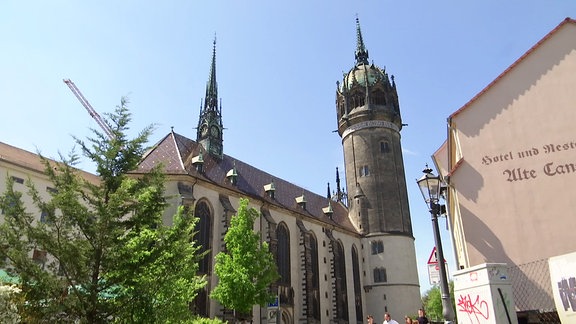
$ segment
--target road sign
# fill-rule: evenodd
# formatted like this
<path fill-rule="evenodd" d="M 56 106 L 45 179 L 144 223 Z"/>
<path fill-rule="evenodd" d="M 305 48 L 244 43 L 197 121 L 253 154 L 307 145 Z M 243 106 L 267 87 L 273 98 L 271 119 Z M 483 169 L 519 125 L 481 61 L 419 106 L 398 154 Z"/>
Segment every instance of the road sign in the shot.
<path fill-rule="evenodd" d="M 278 296 L 276 296 L 274 301 L 268 304 L 267 311 L 267 323 L 272 324 L 278 323 L 279 309 L 279 300 Z"/>
<path fill-rule="evenodd" d="M 276 324 L 278 321 L 278 315 L 279 311 L 277 307 L 276 308 L 272 307 L 268 307 L 267 314 L 267 322 L 270 324 Z"/>
<path fill-rule="evenodd" d="M 268 307 L 278 307 L 279 305 L 278 297 L 277 295 L 272 303 L 271 301 L 268 305 Z"/>
<path fill-rule="evenodd" d="M 429 279 L 431 285 L 435 285 L 439 283 L 440 281 L 440 266 L 438 261 L 436 247 L 434 247 L 431 253 L 427 263 L 428 267 Z M 446 260 L 444 260 L 444 267 L 447 269 Z M 445 272 L 448 273 L 447 271 Z"/>
<path fill-rule="evenodd" d="M 437 264 L 438 262 L 436 250 L 436 247 L 433 248 L 427 263 L 428 265 Z"/>
<path fill-rule="evenodd" d="M 437 251 L 435 246 L 434 248 L 433 248 L 427 263 L 429 265 L 434 264 L 438 264 Z M 446 263 L 446 261 L 444 258 L 444 263 Z"/>
<path fill-rule="evenodd" d="M 439 265 L 437 264 L 428 264 L 429 280 L 429 281 L 431 285 L 435 285 L 439 283 L 440 282 L 440 278 Z"/>

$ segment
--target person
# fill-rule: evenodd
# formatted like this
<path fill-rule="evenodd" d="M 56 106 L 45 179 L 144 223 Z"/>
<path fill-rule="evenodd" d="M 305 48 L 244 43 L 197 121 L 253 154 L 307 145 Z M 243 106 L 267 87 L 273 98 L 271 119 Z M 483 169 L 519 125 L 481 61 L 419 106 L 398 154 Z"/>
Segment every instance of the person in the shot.
<path fill-rule="evenodd" d="M 374 324 L 373 320 L 373 316 L 372 315 L 368 315 L 367 318 L 367 323 L 370 324 Z"/>
<path fill-rule="evenodd" d="M 417 321 L 418 319 L 418 324 L 428 324 L 429 322 L 428 318 L 426 317 L 425 312 L 423 309 L 419 309 L 418 312 L 418 316 Z"/>
<path fill-rule="evenodd" d="M 405 315 L 405 324 L 413 324 L 413 322 L 411 318 L 407 315 Z"/>
<path fill-rule="evenodd" d="M 384 320 L 383 324 L 400 324 L 397 321 L 393 320 L 388 312 L 387 311 L 384 315 Z"/>

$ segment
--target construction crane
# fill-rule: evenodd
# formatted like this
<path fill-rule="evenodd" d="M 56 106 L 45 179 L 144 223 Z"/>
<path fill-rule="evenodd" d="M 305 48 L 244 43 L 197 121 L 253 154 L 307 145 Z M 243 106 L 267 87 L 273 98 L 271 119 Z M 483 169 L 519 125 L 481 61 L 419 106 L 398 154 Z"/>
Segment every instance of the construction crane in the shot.
<path fill-rule="evenodd" d="M 109 126 L 104 122 L 100 116 L 94 109 L 76 86 L 74 82 L 69 79 L 63 79 L 63 81 L 70 89 L 77 98 L 86 109 L 90 115 L 98 124 L 110 139 L 114 139 L 115 138 L 114 134 Z"/>

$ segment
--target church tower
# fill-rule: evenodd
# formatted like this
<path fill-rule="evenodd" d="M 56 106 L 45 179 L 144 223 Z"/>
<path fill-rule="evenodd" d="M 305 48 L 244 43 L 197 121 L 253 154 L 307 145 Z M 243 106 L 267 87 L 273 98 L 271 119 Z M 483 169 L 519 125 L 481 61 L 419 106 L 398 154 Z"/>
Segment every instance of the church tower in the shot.
<path fill-rule="evenodd" d="M 209 78 L 206 88 L 206 93 L 203 106 L 200 107 L 200 113 L 197 130 L 197 140 L 204 148 L 208 152 L 221 160 L 223 153 L 223 128 L 221 110 L 221 104 L 218 99 L 218 91 L 216 79 L 216 39 L 213 40 L 213 52 Z"/>
<path fill-rule="evenodd" d="M 410 216 L 400 137 L 400 132 L 403 126 L 394 76 L 389 77 L 386 71 L 368 61 L 369 55 L 364 43 L 358 18 L 356 22 L 357 42 L 354 67 L 344 75 L 342 83 L 338 82 L 336 97 L 338 132 L 342 139 L 348 196 L 349 218 L 358 231 L 363 234 L 363 246 L 365 275 L 364 280 L 364 289 L 366 293 L 366 313 L 375 315 L 375 319 L 382 319 L 385 311 L 389 311 L 393 317 L 399 318 L 406 314 L 414 314 L 421 305 L 414 241 Z"/>

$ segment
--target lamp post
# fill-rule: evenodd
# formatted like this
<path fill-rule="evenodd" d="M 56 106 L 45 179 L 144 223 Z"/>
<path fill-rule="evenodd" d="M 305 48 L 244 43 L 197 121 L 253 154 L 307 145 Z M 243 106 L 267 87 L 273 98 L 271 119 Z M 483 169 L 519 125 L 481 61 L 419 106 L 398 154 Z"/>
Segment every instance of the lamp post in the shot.
<path fill-rule="evenodd" d="M 440 214 L 441 205 L 439 203 L 441 192 L 441 181 L 439 176 L 435 176 L 430 168 L 426 164 L 426 169 L 423 170 L 424 174 L 417 182 L 417 183 L 431 214 L 432 218 L 433 227 L 436 251 L 439 264 L 440 286 L 442 305 L 442 310 L 445 323 L 453 323 L 454 319 L 454 314 L 450 297 L 446 269 L 444 262 L 444 258 L 438 222 L 438 218 Z"/>

